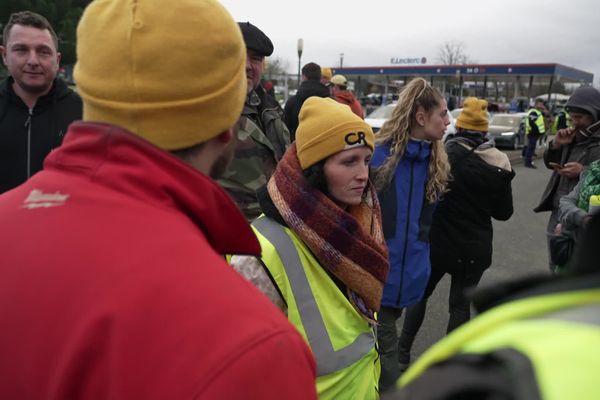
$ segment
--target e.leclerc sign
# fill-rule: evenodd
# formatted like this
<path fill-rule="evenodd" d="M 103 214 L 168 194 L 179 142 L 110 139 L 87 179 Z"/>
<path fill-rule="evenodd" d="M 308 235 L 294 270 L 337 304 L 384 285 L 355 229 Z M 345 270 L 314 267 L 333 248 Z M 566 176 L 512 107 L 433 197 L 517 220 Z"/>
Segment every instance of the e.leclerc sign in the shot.
<path fill-rule="evenodd" d="M 427 62 L 427 58 L 425 57 L 416 57 L 412 58 L 408 57 L 402 58 L 404 57 L 393 57 L 390 59 L 390 63 L 394 65 L 407 65 L 422 64 L 426 64 Z"/>

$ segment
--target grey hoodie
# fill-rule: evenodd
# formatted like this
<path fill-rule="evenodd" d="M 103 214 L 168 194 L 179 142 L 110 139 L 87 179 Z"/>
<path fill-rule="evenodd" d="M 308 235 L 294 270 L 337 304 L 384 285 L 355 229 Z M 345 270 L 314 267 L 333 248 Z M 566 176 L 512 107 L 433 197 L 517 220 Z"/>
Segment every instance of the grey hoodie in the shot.
<path fill-rule="evenodd" d="M 576 108 L 581 109 L 591 114 L 595 121 L 600 120 L 600 91 L 592 87 L 581 87 L 574 91 L 574 92 L 567 102 L 566 106 L 567 112 L 571 108 Z"/>

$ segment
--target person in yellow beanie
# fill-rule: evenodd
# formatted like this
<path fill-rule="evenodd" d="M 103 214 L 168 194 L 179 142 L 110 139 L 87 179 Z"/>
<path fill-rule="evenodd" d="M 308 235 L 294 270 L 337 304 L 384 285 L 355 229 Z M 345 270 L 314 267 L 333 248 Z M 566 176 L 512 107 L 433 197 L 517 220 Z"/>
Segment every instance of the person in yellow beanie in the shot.
<path fill-rule="evenodd" d="M 399 342 L 399 353 L 405 370 L 408 366 L 412 344 L 424 319 L 427 301 L 444 275 L 448 273 L 451 277 L 449 300 L 449 318 L 446 331 L 450 332 L 469 320 L 471 304 L 464 291 L 475 288 L 492 261 L 492 240 L 493 234 L 492 219 L 507 221 L 513 213 L 513 204 L 511 182 L 515 175 L 506 154 L 498 150 L 486 138 L 488 127 L 487 101 L 470 96 L 464 101 L 463 109 L 456 121 L 457 133 L 445 146 L 451 168 L 452 179 L 449 183 L 448 190 L 440 200 L 433 216 L 430 236 L 431 272 L 422 301 L 408 308 Z"/>
<path fill-rule="evenodd" d="M 378 399 L 379 361 L 375 346 L 374 326 L 388 269 L 387 252 L 383 236 L 380 209 L 376 193 L 369 181 L 369 164 L 374 146 L 374 135 L 370 127 L 347 107 L 329 98 L 309 97 L 300 111 L 296 141 L 287 151 L 267 185 L 260 190 L 258 195 L 264 214 L 251 224 L 262 247 L 262 257 L 234 256 L 232 262 L 233 267 L 256 285 L 281 309 L 298 329 L 311 347 L 317 363 L 317 391 L 320 399 Z"/>
<path fill-rule="evenodd" d="M 320 81 L 324 86 L 328 87 L 331 79 L 333 75 L 332 73 L 332 69 L 331 68 L 321 67 L 321 77 Z"/>
<path fill-rule="evenodd" d="M 458 116 L 455 124 L 457 129 L 462 129 L 464 133 L 469 131 L 476 132 L 485 136 L 487 134 L 489 121 L 488 122 L 487 101 L 482 99 L 478 99 L 474 97 L 470 97 L 464 100 L 462 112 Z"/>
<path fill-rule="evenodd" d="M 222 254 L 237 253 L 260 255 L 259 243 L 243 216 L 230 197 L 211 179 L 224 171 L 231 157 L 231 144 L 246 95 L 246 51 L 240 30 L 228 12 L 215 0 L 179 0 L 166 6 L 161 0 L 103 0 L 90 3 L 78 24 L 75 76 L 84 107 L 83 121 L 71 124 L 61 146 L 46 157 L 44 169 L 22 185 L 0 197 L 0 240 L 3 244 L 0 272 L 0 318 L 3 339 L 0 344 L 0 392 L 5 399 L 72 399 L 316 399 L 314 358 L 302 337 L 275 307 L 225 263 Z"/>

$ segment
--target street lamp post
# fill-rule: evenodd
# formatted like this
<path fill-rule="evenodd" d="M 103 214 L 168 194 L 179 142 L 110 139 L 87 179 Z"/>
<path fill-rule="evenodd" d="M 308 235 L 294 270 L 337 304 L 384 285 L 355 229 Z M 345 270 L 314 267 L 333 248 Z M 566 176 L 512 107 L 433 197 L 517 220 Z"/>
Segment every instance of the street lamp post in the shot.
<path fill-rule="evenodd" d="M 299 38 L 297 43 L 298 61 L 298 89 L 300 85 L 301 73 L 301 58 L 303 50 L 303 39 L 301 38 Z"/>
<path fill-rule="evenodd" d="M 343 65 L 344 53 L 340 53 L 340 69 L 344 68 L 343 67 Z"/>

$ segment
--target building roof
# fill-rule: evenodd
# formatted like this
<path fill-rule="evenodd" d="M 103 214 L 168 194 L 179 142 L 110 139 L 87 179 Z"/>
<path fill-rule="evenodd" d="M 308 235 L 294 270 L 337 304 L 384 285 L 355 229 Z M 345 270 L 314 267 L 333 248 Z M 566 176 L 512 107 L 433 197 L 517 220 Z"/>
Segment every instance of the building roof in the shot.
<path fill-rule="evenodd" d="M 554 78 L 565 82 L 584 83 L 590 84 L 593 82 L 594 74 L 560 64 L 466 64 L 464 65 L 438 65 L 363 67 L 332 68 L 333 74 L 354 75 L 384 75 L 433 77 L 438 76 L 463 76 L 463 79 L 491 77 L 502 78 L 521 76 L 526 77 L 532 76 Z"/>

